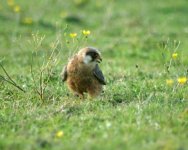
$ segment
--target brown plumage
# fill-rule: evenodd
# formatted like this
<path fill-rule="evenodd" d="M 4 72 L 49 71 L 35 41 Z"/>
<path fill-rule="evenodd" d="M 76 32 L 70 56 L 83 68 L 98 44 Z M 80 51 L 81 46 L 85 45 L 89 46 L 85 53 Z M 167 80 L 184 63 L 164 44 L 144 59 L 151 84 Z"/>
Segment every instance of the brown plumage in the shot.
<path fill-rule="evenodd" d="M 103 87 L 106 83 L 103 74 L 98 65 L 102 60 L 100 53 L 97 49 L 89 47 L 87 47 L 82 49 L 68 62 L 68 63 L 64 68 L 62 73 L 62 77 L 63 81 L 66 81 L 69 88 L 73 92 L 81 97 L 85 96 L 84 95 L 84 93 L 88 93 L 91 97 L 95 97 L 99 95 L 102 91 Z"/>

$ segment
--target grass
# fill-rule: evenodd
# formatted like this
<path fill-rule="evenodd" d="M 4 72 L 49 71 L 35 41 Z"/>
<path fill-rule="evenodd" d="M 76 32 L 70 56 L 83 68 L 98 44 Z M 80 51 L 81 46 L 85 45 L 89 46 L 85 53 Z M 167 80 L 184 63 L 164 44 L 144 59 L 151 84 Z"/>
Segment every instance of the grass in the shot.
<path fill-rule="evenodd" d="M 116 2 L 112 0 L 96 1 L 87 0 L 61 1 L 43 0 L 39 1 L 9 0 L 0 2 L 0 61 L 10 76 L 26 93 L 18 89 L 1 78 L 0 83 L 0 149 L 4 150 L 15 149 L 52 149 L 56 150 L 61 149 L 121 149 L 186 150 L 188 146 L 188 102 L 188 83 L 178 83 L 177 79 L 183 77 L 187 78 L 188 48 L 187 38 L 188 34 L 187 18 L 188 8 L 186 0 L 173 1 L 167 0 L 150 1 L 144 0 L 120 0 Z M 102 96 L 95 99 L 80 100 L 72 95 L 61 81 L 60 74 L 69 57 L 84 46 L 93 46 L 100 49 L 104 60 L 101 67 L 108 83 Z M 87 38 L 82 34 L 82 30 L 90 30 L 91 34 Z M 8 79 L 5 73 L 1 67 L 0 75 Z M 77 33 L 77 37 L 71 38 L 69 33 Z M 173 53 L 179 54 L 176 59 L 171 58 Z M 174 80 L 172 84 L 165 83 L 170 79 Z M 21 10 L 14 11 L 17 4 Z M 57 133 L 62 131 L 63 135 L 57 137 Z"/>

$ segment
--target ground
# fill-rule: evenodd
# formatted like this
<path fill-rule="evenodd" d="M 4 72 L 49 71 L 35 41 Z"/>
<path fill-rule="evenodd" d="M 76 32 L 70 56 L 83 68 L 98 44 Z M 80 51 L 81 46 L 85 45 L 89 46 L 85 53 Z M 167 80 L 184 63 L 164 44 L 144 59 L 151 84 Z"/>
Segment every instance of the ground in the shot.
<path fill-rule="evenodd" d="M 5 150 L 12 149 L 16 150 L 47 149 L 59 150 L 66 149 L 110 149 L 171 150 L 188 150 L 188 86 L 187 82 L 188 66 L 188 41 L 188 21 L 187 17 L 188 11 L 187 0 L 157 0 L 121 0 L 117 1 L 113 0 L 62 0 L 43 0 L 39 1 L 11 0 L 5 0 L 0 2 L 0 99 L 0 149 Z M 81 48 L 87 46 L 97 47 L 102 52 L 103 61 L 100 65 L 107 81 L 103 94 L 96 99 L 87 98 L 83 100 L 75 97 L 69 91 L 66 85 L 62 83 L 60 75 L 63 67 L 71 56 Z"/>

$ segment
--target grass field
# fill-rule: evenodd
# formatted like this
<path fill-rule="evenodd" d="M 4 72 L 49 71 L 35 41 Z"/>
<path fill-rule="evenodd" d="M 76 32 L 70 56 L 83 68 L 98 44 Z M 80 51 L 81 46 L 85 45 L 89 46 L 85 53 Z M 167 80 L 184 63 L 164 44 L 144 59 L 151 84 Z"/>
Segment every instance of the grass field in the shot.
<path fill-rule="evenodd" d="M 188 75 L 188 6 L 187 0 L 117 0 L 46 0 L 34 1 L 18 0 L 1 0 L 0 5 L 0 128 L 0 150 L 19 150 L 48 149 L 52 150 L 73 149 L 112 149 L 167 150 L 188 150 L 188 85 L 187 81 Z M 97 98 L 93 99 L 88 98 L 81 100 L 73 96 L 61 81 L 60 74 L 69 57 L 80 49 L 87 46 L 92 46 L 101 50 L 103 61 L 100 65 L 107 81 L 104 94 Z M 83 34 L 83 30 L 90 31 L 89 35 Z M 69 35 L 76 32 L 77 35 Z"/>

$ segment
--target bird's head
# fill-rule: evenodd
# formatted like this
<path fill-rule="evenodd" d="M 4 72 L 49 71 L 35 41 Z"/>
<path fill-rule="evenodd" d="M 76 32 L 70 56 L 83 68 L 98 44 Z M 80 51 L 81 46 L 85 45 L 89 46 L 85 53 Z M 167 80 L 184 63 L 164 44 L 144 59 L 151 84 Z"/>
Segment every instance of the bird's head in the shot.
<path fill-rule="evenodd" d="M 84 48 L 79 51 L 80 52 L 78 53 L 82 55 L 83 63 L 86 64 L 96 64 L 101 62 L 102 60 L 100 52 L 96 49 L 91 47 L 88 47 Z"/>

